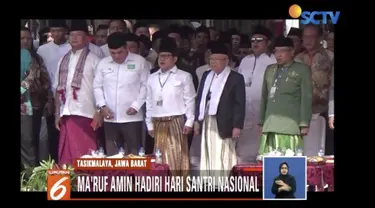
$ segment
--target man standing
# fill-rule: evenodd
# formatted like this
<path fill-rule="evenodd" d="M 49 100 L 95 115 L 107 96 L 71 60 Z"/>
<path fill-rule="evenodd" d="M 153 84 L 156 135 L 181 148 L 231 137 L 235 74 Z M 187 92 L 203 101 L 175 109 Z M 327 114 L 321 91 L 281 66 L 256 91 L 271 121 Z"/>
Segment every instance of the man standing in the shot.
<path fill-rule="evenodd" d="M 196 29 L 195 34 L 196 51 L 198 53 L 197 56 L 200 57 L 200 63 L 197 63 L 197 67 L 204 65 L 204 54 L 207 48 L 207 45 L 210 40 L 210 32 L 208 28 L 204 26 L 201 26 Z"/>
<path fill-rule="evenodd" d="M 167 30 L 166 35 L 169 37 L 174 39 L 177 45 L 178 51 L 178 57 L 176 65 L 177 65 L 178 69 L 184 70 L 192 75 L 192 77 L 195 89 L 199 88 L 198 87 L 198 78 L 196 75 L 195 71 L 197 67 L 196 68 L 194 62 L 188 60 L 191 60 L 187 58 L 185 54 L 181 54 L 182 50 L 182 39 L 181 28 L 176 25 L 173 25 Z"/>
<path fill-rule="evenodd" d="M 139 37 L 139 52 L 138 54 L 145 58 L 149 64 L 151 69 L 154 67 L 154 63 L 153 63 L 146 59 L 148 56 L 151 50 L 152 44 L 150 40 L 147 36 L 141 35 Z"/>
<path fill-rule="evenodd" d="M 54 83 L 56 91 L 55 95 L 56 115 L 56 128 L 60 131 L 59 142 L 59 149 L 58 156 L 60 164 L 72 164 L 73 160 L 83 155 L 88 153 L 90 149 L 94 150 L 97 149 L 96 130 L 101 124 L 101 118 L 97 112 L 95 106 L 92 83 L 94 79 L 95 68 L 100 59 L 88 49 L 88 39 L 87 41 L 88 28 L 85 20 L 73 20 L 70 33 L 70 44 L 72 49 L 59 61 Z"/>
<path fill-rule="evenodd" d="M 126 24 L 123 20 L 119 19 L 112 19 L 109 24 L 108 35 L 109 35 L 115 32 L 122 32 L 127 34 L 128 33 L 128 29 Z M 109 47 L 108 49 L 108 44 L 106 44 L 100 47 L 102 50 L 104 54 L 104 57 L 110 56 Z"/>
<path fill-rule="evenodd" d="M 259 145 L 259 131 L 256 125 L 259 118 L 261 96 L 263 81 L 263 77 L 267 66 L 276 63 L 276 60 L 274 54 L 267 54 L 271 41 L 272 35 L 271 31 L 267 28 L 263 26 L 257 26 L 253 31 L 251 42 L 253 52 L 254 53 L 243 58 L 240 64 L 238 72 L 243 75 L 245 80 L 246 92 L 246 107 L 245 122 L 243 131 L 237 145 L 237 155 L 239 160 L 238 164 L 255 162 L 258 153 Z"/>
<path fill-rule="evenodd" d="M 303 143 L 301 135 L 307 135 L 312 115 L 312 86 L 310 70 L 305 64 L 299 63 L 293 60 L 294 55 L 293 42 L 291 38 L 286 38 L 282 36 L 275 40 L 275 51 L 277 63 L 268 66 L 265 73 L 263 83 L 260 110 L 260 119 L 259 123 L 262 134 L 260 142 L 259 154 L 263 155 L 279 148 L 290 149 L 295 152 L 299 148 L 303 147 Z"/>
<path fill-rule="evenodd" d="M 100 47 L 106 44 L 107 44 L 108 28 L 108 26 L 106 25 L 99 25 L 96 30 L 95 35 L 95 44 Z"/>
<path fill-rule="evenodd" d="M 303 43 L 306 50 L 296 56 L 296 61 L 300 61 L 310 67 L 312 75 L 313 87 L 313 114 L 325 113 L 328 109 L 329 89 L 331 80 L 332 70 L 332 63 L 329 56 L 324 48 L 320 47 L 320 42 L 322 35 L 322 30 L 315 25 L 307 25 L 303 31 Z"/>
<path fill-rule="evenodd" d="M 141 44 L 142 46 L 141 40 L 142 38 L 147 40 L 148 42 L 149 40 L 146 36 L 142 35 L 138 36 L 132 33 L 128 33 L 130 34 L 126 34 L 126 46 L 128 51 L 136 54 L 141 55 Z M 142 146 L 145 146 L 146 154 L 150 154 L 153 152 L 153 148 L 150 148 L 149 144 L 151 139 L 152 143 L 153 138 L 150 137 L 147 132 L 147 128 L 146 125 L 143 125 L 142 144 L 141 142 Z M 146 59 L 145 68 L 146 68 L 150 71 L 153 67 L 151 63 L 147 60 Z M 145 105 L 142 110 L 143 111 L 145 111 Z"/>
<path fill-rule="evenodd" d="M 134 34 L 138 36 L 143 35 L 144 35 L 150 39 L 150 33 L 148 25 L 147 25 L 143 23 L 138 23 L 134 24 L 133 28 Z"/>
<path fill-rule="evenodd" d="M 205 53 L 205 60 L 206 64 L 197 68 L 196 71 L 195 71 L 198 78 L 199 84 L 201 81 L 202 77 L 204 73 L 205 72 L 211 69 L 210 68 L 209 62 L 211 53 L 211 49 L 210 49 L 212 44 L 213 44 L 217 41 L 210 41 L 207 45 L 207 49 Z"/>
<path fill-rule="evenodd" d="M 302 30 L 298 28 L 292 27 L 291 27 L 287 36 L 293 40 L 295 55 L 296 55 L 302 52 L 303 51 L 302 42 Z"/>
<path fill-rule="evenodd" d="M 176 67 L 178 49 L 175 40 L 171 38 L 166 38 L 161 41 L 158 59 L 160 70 L 150 75 L 147 87 L 146 116 L 146 122 L 149 133 L 155 140 L 155 149 L 159 148 L 163 156 L 163 161 L 169 165 L 173 175 L 178 176 L 187 176 L 189 172 L 189 164 L 188 141 L 187 136 L 191 134 L 194 121 L 195 100 L 196 94 L 191 75 L 185 71 L 181 70 Z M 187 117 L 185 122 L 184 114 Z"/>
<path fill-rule="evenodd" d="M 126 37 L 126 46 L 128 51 L 135 54 L 140 55 L 143 57 L 141 54 L 141 36 L 143 39 L 143 37 L 147 38 L 146 36 L 142 35 L 138 36 L 132 33 L 128 33 L 130 34 L 126 34 L 125 39 Z M 150 71 L 153 67 L 152 63 L 146 60 L 146 69 L 147 67 Z"/>
<path fill-rule="evenodd" d="M 231 48 L 232 54 L 236 54 L 239 48 L 240 44 L 242 41 L 242 36 L 238 30 L 233 28 L 234 29 L 230 29 L 229 32 L 231 36 Z"/>
<path fill-rule="evenodd" d="M 209 28 L 210 35 L 210 39 L 211 41 L 215 41 L 219 39 L 219 35 L 220 35 L 219 31 L 216 31 L 218 30 L 214 27 L 209 27 L 208 30 Z"/>
<path fill-rule="evenodd" d="M 70 46 L 65 37 L 65 35 L 67 32 L 67 27 L 64 20 L 57 19 L 55 20 L 50 20 L 50 30 L 53 41 L 46 44 L 40 46 L 37 51 L 37 54 L 41 56 L 48 71 L 51 83 L 52 91 L 55 94 L 55 83 L 54 83 L 59 61 L 70 49 Z M 57 161 L 58 157 L 58 132 L 55 126 L 55 116 L 53 112 L 50 115 L 46 116 L 47 129 L 49 148 L 49 153 L 54 160 Z"/>
<path fill-rule="evenodd" d="M 50 75 L 50 80 L 54 80 L 57 68 L 57 64 L 61 57 L 63 57 L 71 48 L 70 44 L 68 43 L 66 37 L 65 39 L 65 34 L 67 34 L 68 29 L 66 25 L 65 20 L 50 20 L 50 30 L 52 35 L 53 41 L 50 42 L 39 47 L 37 53 L 41 56 L 44 61 L 48 71 Z M 100 58 L 105 57 L 101 49 L 97 46 L 89 42 L 89 47 L 90 51 Z"/>
<path fill-rule="evenodd" d="M 192 65 L 194 70 L 203 65 L 205 65 L 205 53 L 207 49 L 207 45 L 210 40 L 210 33 L 208 28 L 204 26 L 201 26 L 195 30 L 195 36 L 193 41 L 195 44 L 195 46 L 192 43 L 191 45 L 196 48 L 193 49 L 187 54 L 186 59 L 190 61 Z"/>
<path fill-rule="evenodd" d="M 141 56 L 137 54 L 129 52 L 127 48 L 126 37 L 124 33 L 117 32 L 108 36 L 108 45 L 111 55 L 101 60 L 98 65 L 96 74 L 93 85 L 96 102 L 104 119 L 104 126 L 106 145 L 106 149 L 107 155 L 114 155 L 118 153 L 118 147 L 115 142 L 121 142 L 120 146 L 126 146 L 127 153 L 136 154 L 141 143 L 142 133 L 142 127 L 144 115 L 142 107 L 146 99 L 146 87 L 148 75 L 150 69 L 146 67 L 146 60 Z"/>
<path fill-rule="evenodd" d="M 237 53 L 234 54 L 238 59 L 241 62 L 243 58 L 245 58 L 247 56 L 252 54 L 252 52 L 250 40 L 249 36 L 245 34 L 244 33 L 241 37 L 241 41 L 238 48 Z"/>
<path fill-rule="evenodd" d="M 237 164 L 236 150 L 235 152 L 236 141 L 239 137 L 244 124 L 245 110 L 245 86 L 244 79 L 242 75 L 230 69 L 228 65 L 229 61 L 229 50 L 222 41 L 211 44 L 211 48 L 210 64 L 211 70 L 204 73 L 201 82 L 198 92 L 196 107 L 195 135 L 200 135 L 200 126 L 202 126 L 201 157 L 200 164 L 201 175 L 218 176 L 227 176 L 232 167 Z"/>
<path fill-rule="evenodd" d="M 50 116 L 53 112 L 53 95 L 51 89 L 51 83 L 48 72 L 45 67 L 44 63 L 41 57 L 35 52 L 32 42 L 32 38 L 31 31 L 26 28 L 21 28 L 21 48 L 29 50 L 31 56 L 33 61 L 33 70 L 35 70 L 34 84 L 30 87 L 29 91 L 32 105 L 33 109 L 32 119 L 33 137 L 33 141 L 35 142 L 37 150 L 37 161 L 40 161 L 44 159 L 48 158 L 49 154 L 48 141 L 48 137 L 45 119 L 42 118 L 45 116 Z M 26 73 L 30 73 L 29 69 Z M 45 127 L 42 129 L 41 127 Z"/>
<path fill-rule="evenodd" d="M 36 70 L 32 67 L 33 60 L 29 51 L 25 49 L 21 49 L 21 53 L 20 81 L 21 87 L 20 85 L 21 101 L 20 108 L 21 118 L 21 139 L 20 137 L 21 145 L 21 169 L 32 167 L 38 163 L 37 158 L 36 150 L 37 148 L 33 139 L 33 123 L 32 118 L 33 112 L 29 89 L 33 84 Z M 28 70 L 30 72 L 27 74 Z"/>
<path fill-rule="evenodd" d="M 152 47 L 148 54 L 145 58 L 146 58 L 146 60 L 150 61 L 154 66 L 157 65 L 157 60 L 156 62 L 158 55 L 160 42 L 161 40 L 164 36 L 164 32 L 160 30 L 154 33 L 152 37 Z"/>
<path fill-rule="evenodd" d="M 312 111 L 314 115 L 313 117 L 323 116 L 328 121 L 328 111 L 329 93 L 333 64 L 333 53 L 321 47 L 320 43 L 323 34 L 322 29 L 315 25 L 306 25 L 303 31 L 303 45 L 305 50 L 296 56 L 295 60 L 304 63 L 310 68 L 313 86 L 312 105 Z M 322 145 L 320 139 L 317 140 L 315 134 L 319 134 L 320 132 L 311 131 L 309 136 L 303 141 L 309 145 L 305 147 L 307 155 L 316 155 Z M 326 137 L 325 154 L 333 154 L 333 133 L 330 128 L 326 128 Z M 324 125 L 328 125 L 326 121 Z"/>

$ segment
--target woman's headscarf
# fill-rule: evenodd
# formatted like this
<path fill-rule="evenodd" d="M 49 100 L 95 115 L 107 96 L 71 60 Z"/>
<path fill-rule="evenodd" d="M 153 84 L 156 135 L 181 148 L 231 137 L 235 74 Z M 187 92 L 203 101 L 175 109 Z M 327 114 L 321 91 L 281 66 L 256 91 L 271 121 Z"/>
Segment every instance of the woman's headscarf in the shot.
<path fill-rule="evenodd" d="M 20 75 L 21 80 L 19 81 L 23 81 L 23 80 L 25 77 L 25 75 L 30 66 L 32 62 L 32 58 L 30 53 L 29 51 L 25 49 L 21 49 L 21 70 L 20 74 L 21 76 Z"/>
<path fill-rule="evenodd" d="M 290 178 L 289 171 L 289 166 L 287 162 L 282 162 L 279 167 L 279 173 L 280 173 L 278 177 L 278 179 L 280 179 L 284 181 L 285 182 L 286 182 L 285 180 Z M 284 175 L 281 173 L 281 169 L 283 165 L 286 165 L 288 167 L 288 171 L 286 175 Z"/>

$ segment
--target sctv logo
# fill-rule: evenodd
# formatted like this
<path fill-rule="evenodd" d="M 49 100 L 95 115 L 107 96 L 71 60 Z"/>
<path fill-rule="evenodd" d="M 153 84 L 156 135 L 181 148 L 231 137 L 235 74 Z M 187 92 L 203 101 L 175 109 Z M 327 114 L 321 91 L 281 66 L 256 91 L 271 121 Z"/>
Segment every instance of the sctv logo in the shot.
<path fill-rule="evenodd" d="M 299 5 L 295 4 L 289 8 L 289 15 L 293 18 L 301 18 L 300 24 L 319 24 L 324 23 L 322 24 L 327 24 L 330 19 L 333 24 L 337 24 L 340 15 L 340 11 L 332 12 L 334 11 L 311 11 L 313 12 L 307 11 L 302 11 L 302 9 Z M 323 18 L 316 19 L 316 16 L 320 16 Z"/>

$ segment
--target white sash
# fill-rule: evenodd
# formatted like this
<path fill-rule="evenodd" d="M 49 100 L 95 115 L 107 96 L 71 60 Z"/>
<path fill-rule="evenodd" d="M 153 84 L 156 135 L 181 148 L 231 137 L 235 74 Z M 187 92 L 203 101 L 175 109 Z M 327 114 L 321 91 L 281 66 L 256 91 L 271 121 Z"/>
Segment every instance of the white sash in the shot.
<path fill-rule="evenodd" d="M 208 114 L 211 115 L 216 115 L 219 102 L 225 85 L 228 77 L 231 71 L 230 67 L 226 67 L 223 72 L 222 76 L 218 77 L 219 80 L 215 80 L 216 84 L 218 82 L 220 83 L 217 88 L 213 88 L 211 92 L 211 98 L 209 102 L 209 109 Z M 211 71 L 207 76 L 204 83 L 204 87 L 202 93 L 199 111 L 200 113 L 198 119 L 198 120 L 203 121 L 206 110 L 206 98 L 211 86 L 213 83 L 213 79 L 215 75 L 215 71 Z"/>

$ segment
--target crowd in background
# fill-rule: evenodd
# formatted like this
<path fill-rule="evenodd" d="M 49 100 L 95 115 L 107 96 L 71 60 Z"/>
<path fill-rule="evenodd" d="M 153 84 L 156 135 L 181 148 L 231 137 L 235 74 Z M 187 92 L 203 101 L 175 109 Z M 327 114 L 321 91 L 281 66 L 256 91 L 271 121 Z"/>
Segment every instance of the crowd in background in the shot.
<path fill-rule="evenodd" d="M 85 31 L 86 44 L 90 51 L 86 56 L 96 65 L 106 59 L 116 61 L 116 56 L 114 51 L 119 50 L 121 43 L 125 41 L 126 53 L 139 55 L 144 58 L 144 68 L 150 73 L 149 78 L 156 75 L 162 68 L 159 63 L 164 64 L 168 57 L 160 55 L 167 52 L 177 57 L 175 64 L 178 69 L 190 74 L 194 88 L 196 94 L 207 71 L 212 69 L 213 51 L 217 54 L 224 54 L 228 56 L 227 67 L 243 76 L 246 87 L 246 109 L 240 136 L 237 141 L 236 153 L 239 163 L 254 162 L 258 154 L 259 144 L 259 130 L 254 127 L 258 124 L 259 116 L 259 105 L 264 72 L 268 65 L 277 63 L 274 53 L 274 39 L 273 32 L 268 28 L 262 25 L 256 26 L 251 34 L 243 34 L 235 28 L 220 32 L 213 27 L 200 26 L 196 28 L 189 25 L 171 25 L 166 28 L 160 28 L 156 25 L 149 25 L 140 21 L 133 25 L 118 19 L 111 19 L 107 24 L 99 25 L 90 32 L 88 27 L 82 29 L 81 25 L 68 27 L 64 20 L 52 20 L 49 28 L 44 28 L 39 31 L 39 40 L 35 42 L 29 28 L 21 27 L 21 49 L 26 49 L 29 53 L 21 50 L 21 166 L 33 166 L 50 155 L 58 161 L 65 150 L 61 137 L 60 114 L 64 112 L 57 112 L 56 99 L 61 99 L 57 93 L 61 84 L 61 73 L 64 57 L 69 60 L 68 53 L 74 52 L 74 44 L 79 45 L 74 32 Z M 317 26 L 307 25 L 305 29 L 291 28 L 287 35 L 293 42 L 294 59 L 305 64 L 310 67 L 313 82 L 312 101 L 312 114 L 324 117 L 330 128 L 324 128 L 326 154 L 333 154 L 333 137 L 334 119 L 333 112 L 329 112 L 329 100 L 333 98 L 333 69 L 334 35 L 333 30 L 326 34 Z M 108 146 L 108 133 L 104 131 L 106 120 L 105 105 L 95 107 L 99 113 L 89 117 L 92 121 L 97 140 L 89 147 L 77 148 L 78 153 L 71 154 L 66 162 L 87 153 L 91 149 Z M 138 149 L 140 145 L 146 148 L 146 153 L 150 154 L 154 152 L 155 140 L 144 122 L 146 112 L 142 120 L 142 126 L 139 130 L 137 145 L 131 147 L 124 141 L 112 139 L 117 148 L 123 147 L 127 153 L 135 153 L 133 149 Z M 194 127 L 190 125 L 191 129 L 187 129 L 187 148 L 193 147 L 194 140 L 201 146 L 199 134 L 194 135 Z M 128 115 L 134 115 L 141 111 L 148 111 L 144 105 L 146 101 L 146 96 L 140 107 L 129 109 Z M 165 41 L 166 37 L 172 38 L 176 44 L 177 50 Z M 218 43 L 225 45 L 227 52 L 223 49 L 218 50 Z M 135 129 L 131 127 L 122 131 L 130 132 Z M 83 92 L 83 82 L 78 89 Z M 68 127 L 67 131 L 72 130 L 77 127 Z M 92 93 L 95 98 L 97 103 L 98 97 Z M 66 89 L 65 95 L 70 90 Z M 70 61 L 74 60 L 71 55 Z"/>

